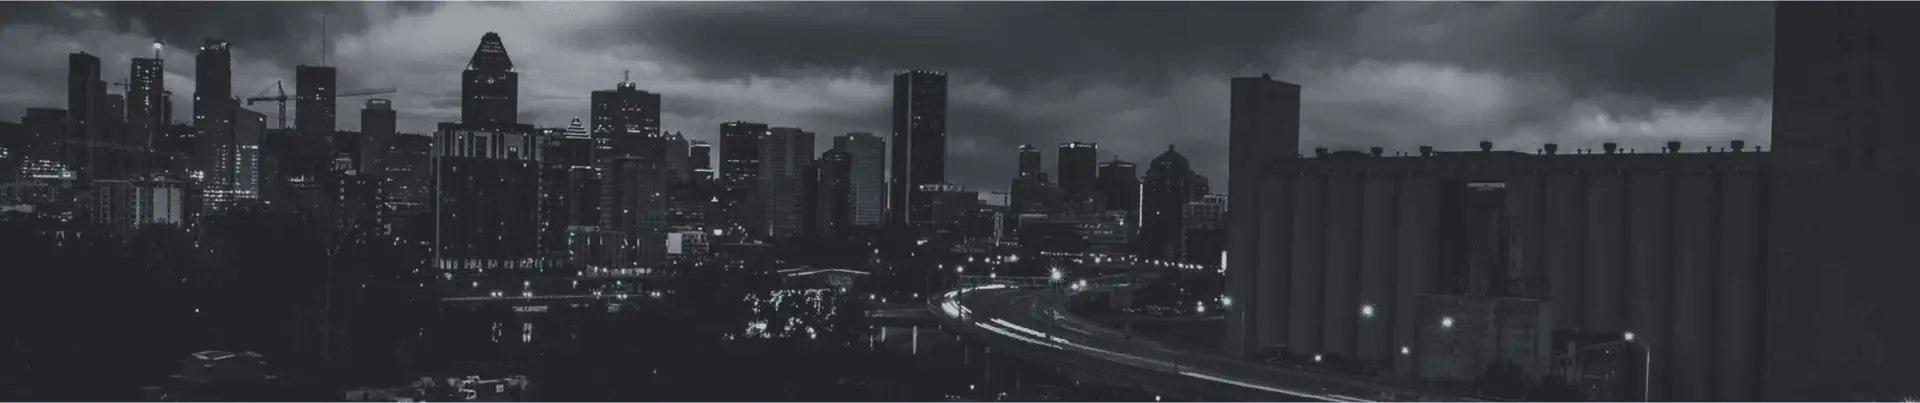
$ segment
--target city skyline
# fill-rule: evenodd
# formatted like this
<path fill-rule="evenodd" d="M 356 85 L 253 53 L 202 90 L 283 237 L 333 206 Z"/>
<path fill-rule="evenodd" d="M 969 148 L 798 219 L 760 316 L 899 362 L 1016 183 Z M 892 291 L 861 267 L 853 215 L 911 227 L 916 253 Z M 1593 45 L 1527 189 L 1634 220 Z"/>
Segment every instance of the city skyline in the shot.
<path fill-rule="evenodd" d="M 10 3 L 0 42 L 24 51 L 7 54 L 0 84 L 18 90 L 0 99 L 0 115 L 20 116 L 26 108 L 64 106 L 65 53 L 84 51 L 100 56 L 105 81 L 125 81 L 132 57 L 151 57 L 155 33 L 166 41 L 166 82 L 176 105 L 190 105 L 194 69 L 191 48 L 206 36 L 235 43 L 234 96 L 247 97 L 276 80 L 291 81 L 295 64 L 320 64 L 321 15 L 326 14 L 330 56 L 343 89 L 399 87 L 393 98 L 401 132 L 428 133 L 435 123 L 459 119 L 458 71 L 467 62 L 476 36 L 498 30 L 522 75 L 521 121 L 552 128 L 589 114 L 588 93 L 612 87 L 628 71 L 641 89 L 663 94 L 662 129 L 717 143 L 719 122 L 742 120 L 816 131 L 816 149 L 829 149 L 831 135 L 887 131 L 892 72 L 934 68 L 952 76 L 949 163 L 952 182 L 979 189 L 1002 189 L 1015 174 L 1013 161 L 1019 144 L 1049 145 L 1067 141 L 1098 142 L 1101 160 L 1143 163 L 1173 143 L 1208 177 L 1225 178 L 1226 78 L 1267 73 L 1305 86 L 1303 145 L 1410 152 L 1419 145 L 1462 150 L 1489 139 L 1498 147 L 1530 151 L 1551 140 L 1567 148 L 1592 148 L 1609 139 L 1644 151 L 1670 140 L 1702 145 L 1737 139 L 1768 146 L 1772 8 L 1745 4 L 1499 4 L 1247 3 L 1168 7 L 1156 4 L 917 4 L 537 3 L 318 3 L 284 4 L 191 3 L 182 5 Z M 724 35 L 706 30 L 743 24 L 785 33 Z M 913 21 L 936 16 L 947 22 L 916 30 L 878 21 Z M 336 113 L 340 129 L 358 129 L 357 113 Z M 1300 19 L 1302 24 L 1236 23 L 1232 19 Z M 1044 15 L 1087 15 L 1083 22 L 1060 24 Z M 873 38 L 900 37 L 927 42 L 924 48 Z M 967 24 L 976 20 L 1002 20 L 1008 28 L 973 32 L 996 24 Z M 800 8 L 820 11 L 812 18 L 785 18 Z M 174 122 L 184 122 L 191 108 L 175 107 Z M 1145 23 L 1167 28 L 1142 32 Z"/>

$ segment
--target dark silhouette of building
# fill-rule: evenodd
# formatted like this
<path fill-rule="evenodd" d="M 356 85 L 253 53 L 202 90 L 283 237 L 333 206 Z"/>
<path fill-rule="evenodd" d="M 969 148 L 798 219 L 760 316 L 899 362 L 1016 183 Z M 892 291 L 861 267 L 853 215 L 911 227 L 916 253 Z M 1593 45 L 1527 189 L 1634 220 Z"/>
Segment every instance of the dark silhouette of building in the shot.
<path fill-rule="evenodd" d="M 556 196 L 566 194 L 555 187 L 565 183 L 565 169 L 555 169 L 544 163 L 542 137 L 527 125 L 442 123 L 433 143 L 435 195 L 430 198 L 435 214 L 435 258 L 442 270 L 536 269 L 548 263 L 543 252 L 564 252 L 565 232 L 563 205 L 554 206 Z"/>
<path fill-rule="evenodd" d="M 965 232 L 970 220 L 976 213 L 980 204 L 979 193 L 956 184 L 946 183 L 923 185 L 919 190 L 929 201 L 929 220 L 919 228 L 921 237 L 937 244 L 952 245 L 965 240 L 970 235 Z"/>
<path fill-rule="evenodd" d="M 1019 221 L 1020 217 L 1027 214 L 1044 214 L 1050 211 L 1049 207 L 1052 203 L 1047 182 L 1049 176 L 1042 171 L 1042 151 L 1030 145 L 1023 145 L 1019 148 L 1018 161 L 1018 175 L 1014 178 L 1009 203 L 1011 215 L 1009 224 L 1016 228 L 1024 228 Z"/>
<path fill-rule="evenodd" d="M 1136 227 L 1141 199 L 1141 184 L 1137 167 L 1132 163 L 1116 159 L 1099 165 L 1096 192 L 1103 211 L 1126 211 L 1128 224 Z"/>
<path fill-rule="evenodd" d="M 160 132 L 168 125 L 164 62 L 161 58 L 134 58 L 131 63 L 130 80 L 126 89 L 126 117 L 128 133 L 133 143 L 150 149 L 154 148 Z"/>
<path fill-rule="evenodd" d="M 1167 150 L 1151 162 L 1141 186 L 1141 211 L 1140 224 L 1141 256 L 1164 260 L 1179 260 L 1184 254 L 1181 249 L 1184 243 L 1181 238 L 1184 228 L 1182 213 L 1187 203 L 1197 200 L 1207 193 L 1203 178 L 1193 172 L 1187 159 L 1179 153 L 1170 145 Z"/>
<path fill-rule="evenodd" d="M 837 149 L 822 153 L 819 159 L 812 163 L 804 177 L 805 205 L 804 233 L 825 239 L 842 239 L 850 235 L 854 225 L 853 214 L 856 201 L 853 185 L 853 155 Z"/>
<path fill-rule="evenodd" d="M 737 121 L 721 124 L 720 154 L 721 158 L 719 183 L 721 190 L 719 197 L 725 223 L 726 231 L 731 232 L 748 228 L 761 209 L 751 203 L 758 191 L 761 160 L 760 140 L 767 134 L 768 128 L 766 124 Z"/>
<path fill-rule="evenodd" d="M 917 193 L 922 186 L 940 184 L 946 182 L 946 145 L 947 77 L 945 73 L 930 71 L 898 72 L 894 77 L 892 121 L 893 128 L 889 207 L 890 221 L 896 226 L 914 226 L 931 220 L 933 201 Z"/>
<path fill-rule="evenodd" d="M 852 225 L 866 227 L 882 227 L 885 222 L 886 200 L 886 149 L 885 140 L 870 133 L 856 132 L 834 137 L 834 149 L 848 154 L 851 159 L 850 171 L 853 196 Z"/>
<path fill-rule="evenodd" d="M 200 48 L 195 60 L 195 87 L 193 111 L 194 139 L 193 165 L 202 202 L 201 214 L 216 214 L 224 210 L 232 195 L 234 182 L 230 174 L 234 151 L 234 119 L 238 105 L 232 95 L 232 53 L 230 43 L 219 39 L 208 38 Z"/>
<path fill-rule="evenodd" d="M 300 65 L 295 68 L 296 79 L 295 124 L 298 133 L 302 136 L 332 140 L 336 125 L 337 70 L 333 67 Z"/>
<path fill-rule="evenodd" d="M 361 133 L 362 137 L 358 170 L 368 173 L 384 174 L 385 170 L 383 163 L 389 144 L 397 133 L 397 112 L 392 109 L 392 103 L 389 99 L 374 98 L 367 100 L 361 112 Z"/>
<path fill-rule="evenodd" d="M 661 161 L 640 157 L 617 157 L 608 160 L 603 184 L 600 229 L 620 233 L 620 239 L 616 262 L 619 267 L 658 267 L 666 260 L 667 198 L 662 190 L 667 187 L 669 170 Z"/>
<path fill-rule="evenodd" d="M 102 81 L 101 60 L 96 56 L 82 52 L 70 54 L 68 77 L 68 105 L 66 163 L 76 174 L 75 178 L 82 186 L 93 179 L 97 173 L 94 165 L 96 146 L 104 142 L 109 118 L 106 96 L 106 83 Z"/>
<path fill-rule="evenodd" d="M 1181 261 L 1196 264 L 1211 266 L 1219 264 L 1221 260 L 1221 254 L 1225 249 L 1227 225 L 1227 197 L 1222 195 L 1207 195 L 1187 204 L 1182 213 L 1182 252 Z M 1119 210 L 1108 210 L 1112 212 Z"/>
<path fill-rule="evenodd" d="M 714 144 L 709 144 L 703 140 L 691 140 L 687 146 L 687 165 L 693 168 L 693 178 L 707 178 L 711 181 L 714 176 Z"/>
<path fill-rule="evenodd" d="M 484 34 L 466 69 L 462 73 L 462 84 L 461 123 L 466 124 L 517 124 L 518 75 L 499 35 L 493 32 Z"/>
<path fill-rule="evenodd" d="M 595 91 L 591 93 L 590 129 L 596 142 L 597 160 L 621 156 L 639 156 L 657 160 L 665 158 L 660 129 L 661 98 L 659 94 L 639 90 L 634 82 L 622 81 L 612 90 Z"/>
<path fill-rule="evenodd" d="M 1908 50 L 1920 42 L 1920 26 L 1910 23 L 1920 12 L 1912 3 L 1775 3 L 1772 173 L 1766 185 L 1768 222 L 1763 226 L 1728 229 L 1765 231 L 1769 236 L 1762 263 L 1747 254 L 1708 261 L 1720 267 L 1703 280 L 1722 286 L 1714 298 L 1727 302 L 1716 321 L 1741 337 L 1727 338 L 1727 333 L 1689 334 L 1684 326 L 1673 334 L 1685 338 L 1655 346 L 1655 389 L 1661 388 L 1661 361 L 1674 362 L 1672 400 L 1693 399 L 1702 380 L 1719 380 L 1722 390 L 1744 392 L 1708 395 L 1713 400 L 1912 400 L 1920 391 L 1920 348 L 1910 342 L 1920 336 L 1920 323 L 1899 318 L 1912 305 L 1910 285 L 1920 281 L 1920 272 L 1911 271 L 1911 245 L 1920 244 L 1920 217 L 1913 214 L 1920 198 L 1909 186 L 1920 178 L 1914 155 L 1920 145 L 1915 122 L 1902 112 L 1914 108 L 1914 99 L 1904 95 L 1920 89 L 1920 83 L 1906 78 L 1920 63 Z M 1674 360 L 1710 357 L 1719 362 L 1708 372 L 1691 371 Z M 1698 315 L 1675 317 L 1682 327 Z M 1754 303 L 1756 284 L 1764 294 Z M 1757 273 L 1746 268 L 1758 265 L 1766 269 Z M 1755 338 L 1755 327 L 1766 332 Z"/>
<path fill-rule="evenodd" d="M 1074 141 L 1059 144 L 1055 175 L 1065 199 L 1064 200 L 1069 211 L 1082 214 L 1096 212 L 1099 208 L 1095 204 L 1096 199 L 1097 169 L 1097 157 L 1098 147 L 1096 143 Z"/>
<path fill-rule="evenodd" d="M 802 183 L 806 167 L 814 160 L 814 133 L 791 127 L 773 127 L 761 139 L 759 184 L 761 199 L 764 204 L 764 229 L 755 229 L 770 239 L 783 239 L 800 234 L 806 203 Z"/>

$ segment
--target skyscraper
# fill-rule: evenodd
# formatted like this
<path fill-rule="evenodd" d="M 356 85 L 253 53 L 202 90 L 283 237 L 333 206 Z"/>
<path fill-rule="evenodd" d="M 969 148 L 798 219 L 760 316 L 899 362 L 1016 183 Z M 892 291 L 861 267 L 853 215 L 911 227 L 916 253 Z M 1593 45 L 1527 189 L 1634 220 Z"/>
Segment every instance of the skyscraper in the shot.
<path fill-rule="evenodd" d="M 590 128 L 596 143 L 596 159 L 603 159 L 619 156 L 641 156 L 657 160 L 663 158 L 660 142 L 660 118 L 661 98 L 660 94 L 639 90 L 635 83 L 622 81 L 612 90 L 595 91 L 591 93 Z"/>
<path fill-rule="evenodd" d="M 195 92 L 193 96 L 194 153 L 193 176 L 197 176 L 206 206 L 202 211 L 213 212 L 223 208 L 223 201 L 232 195 L 233 182 L 229 173 L 233 150 L 233 126 L 236 104 L 232 97 L 232 54 L 229 42 L 218 39 L 207 38 L 195 58 Z"/>
<path fill-rule="evenodd" d="M 1096 188 L 1102 207 L 1105 211 L 1124 211 L 1128 213 L 1129 225 L 1136 225 L 1140 199 L 1140 183 L 1136 166 L 1132 163 L 1116 159 L 1099 165 L 1099 175 Z"/>
<path fill-rule="evenodd" d="M 300 65 L 295 68 L 296 78 L 295 124 L 299 134 L 306 137 L 332 140 L 336 125 L 336 116 L 337 72 L 334 67 Z"/>
<path fill-rule="evenodd" d="M 696 140 L 692 140 L 689 147 L 689 164 L 692 168 L 696 178 L 712 179 L 714 171 L 712 163 L 712 145 L 706 141 Z"/>
<path fill-rule="evenodd" d="M 674 132 L 661 135 L 661 161 L 669 171 L 668 177 L 670 182 L 684 182 L 691 179 L 693 169 L 689 164 L 689 141 L 680 133 Z"/>
<path fill-rule="evenodd" d="M 761 165 L 760 142 L 768 128 L 766 124 L 737 121 L 721 124 L 720 155 L 721 155 L 719 184 L 721 188 L 720 200 L 722 213 L 727 224 L 744 226 L 756 215 L 760 208 L 742 208 L 758 190 L 758 179 Z"/>
<path fill-rule="evenodd" d="M 462 87 L 461 122 L 465 124 L 498 123 L 517 124 L 517 73 L 499 35 L 493 32 L 484 34 L 479 45 L 462 74 Z"/>
<path fill-rule="evenodd" d="M 524 124 L 490 124 L 470 125 L 442 122 L 432 144 L 434 165 L 432 205 L 436 216 L 435 258 L 440 268 L 450 270 L 533 269 L 546 262 L 542 252 L 557 243 L 564 250 L 565 229 L 563 212 L 555 214 L 550 196 L 565 193 L 555 188 L 566 182 L 564 169 L 555 174 L 544 162 L 545 138 Z"/>
<path fill-rule="evenodd" d="M 921 186 L 945 183 L 946 145 L 947 75 L 941 72 L 927 71 L 898 72 L 894 77 L 892 123 L 892 153 L 889 210 L 890 221 L 896 226 L 913 226 L 932 219 L 932 200 L 919 195 Z"/>
<path fill-rule="evenodd" d="M 804 177 L 803 184 L 805 190 L 804 234 L 827 239 L 840 239 L 846 237 L 854 224 L 852 215 L 856 201 L 852 169 L 855 160 L 849 153 L 836 149 L 821 154 L 820 158 L 812 163 Z"/>
<path fill-rule="evenodd" d="M 368 173 L 384 173 L 383 160 L 389 143 L 397 133 L 397 113 L 393 110 L 391 101 L 387 99 L 375 98 L 367 100 L 361 112 L 361 130 L 363 135 L 359 170 Z"/>
<path fill-rule="evenodd" d="M 143 147 L 152 148 L 159 132 L 166 126 L 166 93 L 164 82 L 164 64 L 162 59 L 154 58 L 133 58 L 131 65 L 130 83 L 127 89 L 127 125 L 132 142 Z"/>
<path fill-rule="evenodd" d="M 1099 209 L 1095 205 L 1095 187 L 1097 180 L 1096 171 L 1098 147 L 1096 143 L 1073 141 L 1058 144 L 1056 178 L 1064 195 L 1069 211 L 1078 214 L 1089 214 Z"/>
<path fill-rule="evenodd" d="M 1037 178 L 1042 172 L 1042 152 L 1036 148 L 1029 144 L 1024 144 L 1019 148 L 1018 161 L 1018 178 Z"/>
<path fill-rule="evenodd" d="M 103 140 L 109 118 L 106 102 L 106 84 L 101 78 L 101 60 L 96 56 L 82 52 L 69 54 L 67 142 L 66 162 L 76 173 L 76 179 L 83 182 L 94 180 L 95 145 Z"/>
<path fill-rule="evenodd" d="M 774 127 L 761 139 L 761 160 L 759 177 L 762 199 L 765 204 L 766 235 L 775 240 L 800 234 L 804 205 L 802 183 L 802 175 L 807 165 L 813 161 L 814 149 L 814 133 L 788 127 Z"/>
<path fill-rule="evenodd" d="M 883 139 L 870 133 L 856 132 L 834 137 L 834 150 L 845 153 L 851 159 L 849 168 L 853 200 L 851 225 L 865 227 L 878 227 L 884 225 L 886 206 L 886 155 L 886 147 Z"/>

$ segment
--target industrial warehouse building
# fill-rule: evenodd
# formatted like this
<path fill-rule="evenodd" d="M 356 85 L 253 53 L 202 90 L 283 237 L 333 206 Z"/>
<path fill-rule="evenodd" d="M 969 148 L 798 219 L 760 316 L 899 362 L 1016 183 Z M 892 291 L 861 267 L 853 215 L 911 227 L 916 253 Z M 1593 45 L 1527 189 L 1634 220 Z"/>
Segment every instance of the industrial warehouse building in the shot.
<path fill-rule="evenodd" d="M 1232 79 L 1230 176 L 1231 212 L 1227 274 L 1233 308 L 1228 317 L 1227 350 L 1239 355 L 1278 345 L 1295 354 L 1329 354 L 1377 363 L 1395 373 L 1445 378 L 1510 360 L 1536 379 L 1552 371 L 1553 333 L 1634 335 L 1636 340 L 1617 400 L 1634 400 L 1646 392 L 1652 400 L 1852 400 L 1920 397 L 1920 326 L 1909 291 L 1920 277 L 1907 253 L 1920 245 L 1920 178 L 1912 158 L 1920 149 L 1920 105 L 1909 94 L 1920 93 L 1917 27 L 1909 22 L 1920 6 L 1894 3 L 1781 3 L 1777 11 L 1773 150 L 1739 144 L 1668 144 L 1658 150 L 1541 146 L 1529 152 L 1500 151 L 1485 142 L 1472 151 L 1301 151 L 1299 131 L 1300 86 L 1265 77 Z"/>

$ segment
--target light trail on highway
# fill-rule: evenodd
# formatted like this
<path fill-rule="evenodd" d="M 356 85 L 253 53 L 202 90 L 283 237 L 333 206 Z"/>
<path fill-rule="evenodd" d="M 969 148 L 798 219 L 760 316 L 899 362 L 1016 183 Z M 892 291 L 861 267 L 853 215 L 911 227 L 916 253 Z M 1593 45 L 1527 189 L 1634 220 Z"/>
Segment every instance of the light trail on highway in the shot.
<path fill-rule="evenodd" d="M 1094 335 L 1098 333 L 1112 337 L 1111 331 L 1095 326 L 1091 326 L 1069 315 L 1063 315 L 1052 309 L 1040 310 L 1037 303 L 1028 303 L 1027 319 L 1040 320 L 1049 316 L 1057 322 L 1049 327 L 1076 333 L 1078 341 L 1015 323 L 1020 317 L 1016 315 L 983 316 L 967 306 L 963 300 L 974 297 L 986 300 L 983 313 L 994 311 L 995 305 L 1010 305 L 1005 308 L 1018 308 L 1021 302 L 1041 298 L 1047 290 L 1007 286 L 1003 283 L 963 288 L 945 293 L 936 303 L 941 313 L 967 326 L 972 326 L 1024 343 L 1058 350 L 1073 351 L 1126 365 L 1228 385 L 1316 400 L 1349 402 L 1370 400 L 1329 393 L 1318 393 L 1270 386 L 1233 378 L 1221 373 L 1199 370 L 1188 366 L 1184 367 L 1175 361 L 1121 352 L 1095 346 L 1096 343 L 1127 345 L 1143 348 L 1153 353 L 1176 355 L 1181 354 L 1154 343 L 1145 343 L 1129 340 L 1122 344 Z M 1067 321 L 1070 326 L 1060 326 L 1060 320 Z"/>

